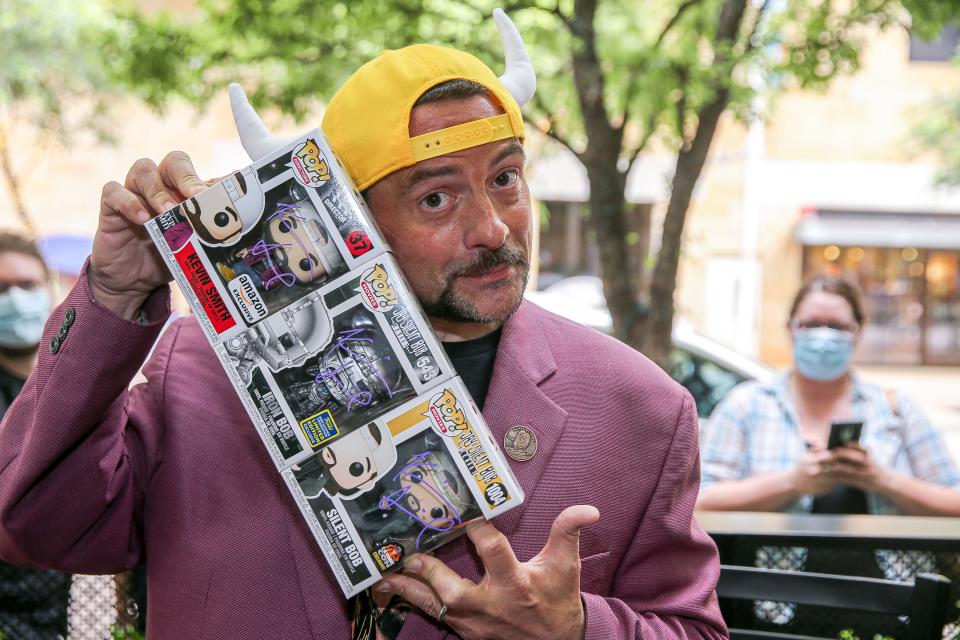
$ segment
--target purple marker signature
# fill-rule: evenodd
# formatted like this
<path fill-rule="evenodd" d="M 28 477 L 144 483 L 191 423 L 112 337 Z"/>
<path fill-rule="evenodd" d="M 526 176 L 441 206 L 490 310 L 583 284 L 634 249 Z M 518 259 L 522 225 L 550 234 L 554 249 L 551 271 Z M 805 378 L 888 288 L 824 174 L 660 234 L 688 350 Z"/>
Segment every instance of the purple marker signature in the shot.
<path fill-rule="evenodd" d="M 297 284 L 297 278 L 295 274 L 282 271 L 275 262 L 273 252 L 277 248 L 285 249 L 292 246 L 290 243 L 270 243 L 260 240 L 251 247 L 251 254 L 261 258 L 266 262 L 267 268 L 265 275 L 269 274 L 263 281 L 264 288 L 269 291 L 277 284 L 281 284 L 286 287 L 291 287 Z M 279 219 L 279 228 L 292 237 L 305 256 L 311 252 L 299 236 L 291 232 L 298 227 L 297 221 L 306 223 L 307 219 L 299 214 L 300 208 L 297 204 L 278 203 L 276 210 L 266 218 L 268 224 L 275 219 Z M 311 261 L 310 272 L 310 280 L 316 279 L 317 274 L 314 273 L 314 267 Z"/>
<path fill-rule="evenodd" d="M 288 287 L 292 286 L 297 283 L 295 276 L 291 273 L 286 273 L 277 268 L 274 262 L 272 252 L 274 249 L 288 246 L 290 245 L 279 243 L 268 243 L 263 240 L 260 240 L 250 248 L 250 254 L 263 260 L 266 264 L 267 268 L 262 277 L 263 286 L 268 292 L 278 283 Z"/>
<path fill-rule="evenodd" d="M 386 391 L 388 398 L 392 398 L 397 390 L 394 390 L 376 363 L 378 359 L 371 360 L 361 352 L 351 348 L 350 343 L 358 343 L 373 344 L 373 338 L 365 335 L 370 330 L 362 327 L 339 331 L 335 348 L 346 357 L 342 357 L 338 366 L 327 366 L 315 376 L 315 381 L 333 385 L 348 398 L 347 408 L 349 412 L 356 404 L 366 408 L 375 400 L 371 390 L 361 388 L 356 380 L 352 379 L 349 373 L 341 375 L 351 367 L 362 368 L 374 374 Z M 389 355 L 382 360 L 390 360 Z"/>
<path fill-rule="evenodd" d="M 422 525 L 415 546 L 419 550 L 423 535 L 428 531 L 445 532 L 453 529 L 462 523 L 462 519 L 456 508 L 445 495 L 444 488 L 449 487 L 448 491 L 456 492 L 456 487 L 443 477 L 443 469 L 438 463 L 428 461 L 431 452 L 426 451 L 415 455 L 391 478 L 400 484 L 400 488 L 389 493 L 379 499 L 378 506 L 382 511 L 395 507 Z"/>

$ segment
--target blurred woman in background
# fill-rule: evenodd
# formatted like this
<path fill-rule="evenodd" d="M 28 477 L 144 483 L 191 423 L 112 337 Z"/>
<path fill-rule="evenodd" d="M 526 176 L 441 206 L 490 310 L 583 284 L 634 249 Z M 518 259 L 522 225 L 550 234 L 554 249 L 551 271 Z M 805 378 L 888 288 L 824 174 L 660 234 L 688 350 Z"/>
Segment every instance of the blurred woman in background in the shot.
<path fill-rule="evenodd" d="M 931 515 L 960 515 L 960 474 L 942 439 L 920 408 L 909 398 L 861 380 L 851 368 L 852 354 L 862 333 L 864 314 L 860 291 L 846 279 L 823 275 L 807 283 L 796 295 L 790 310 L 788 327 L 793 341 L 795 368 L 768 382 L 748 381 L 735 388 L 714 411 L 701 437 L 702 482 L 698 508 L 705 510 L 734 510 Z M 862 422 L 860 440 L 828 450 L 828 440 L 833 422 Z"/>

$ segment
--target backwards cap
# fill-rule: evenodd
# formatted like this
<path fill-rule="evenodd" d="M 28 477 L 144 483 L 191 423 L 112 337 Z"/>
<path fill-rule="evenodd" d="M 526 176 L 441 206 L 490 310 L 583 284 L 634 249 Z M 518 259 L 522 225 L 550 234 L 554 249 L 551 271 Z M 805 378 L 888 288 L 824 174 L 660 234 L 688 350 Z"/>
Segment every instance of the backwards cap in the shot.
<path fill-rule="evenodd" d="M 322 126 L 330 144 L 361 191 L 389 174 L 423 160 L 509 137 L 525 137 L 520 106 L 532 98 L 536 85 L 533 68 L 517 29 L 502 10 L 494 9 L 494 16 L 505 50 L 506 72 L 499 78 L 482 62 L 470 54 L 450 48 L 421 44 L 384 52 L 364 65 L 347 80 L 329 103 Z M 470 80 L 484 86 L 498 101 L 506 114 L 465 123 L 413 138 L 409 137 L 409 120 L 414 104 L 426 91 L 439 84 L 456 79 Z M 271 136 L 237 84 L 230 84 L 230 99 L 241 140 L 251 159 L 258 160 L 289 141 Z"/>

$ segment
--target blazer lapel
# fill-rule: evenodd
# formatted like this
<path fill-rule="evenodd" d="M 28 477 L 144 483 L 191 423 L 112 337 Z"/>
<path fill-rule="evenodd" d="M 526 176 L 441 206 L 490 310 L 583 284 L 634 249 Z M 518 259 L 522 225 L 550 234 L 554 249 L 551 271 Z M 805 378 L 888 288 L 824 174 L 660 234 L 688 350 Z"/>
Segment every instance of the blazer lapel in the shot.
<path fill-rule="evenodd" d="M 527 505 L 532 500 L 539 478 L 548 465 L 565 426 L 567 414 L 539 388 L 557 369 L 553 354 L 540 326 L 537 308 L 525 300 L 519 309 L 504 325 L 483 414 L 495 441 L 502 445 L 505 434 L 512 426 L 524 426 L 531 429 L 538 439 L 538 447 L 534 456 L 526 461 L 517 461 L 504 454 L 525 494 L 524 504 L 497 517 L 493 522 L 501 532 L 509 536 L 519 528 Z M 462 577 L 475 581 L 480 579 L 483 568 L 465 534 L 438 549 L 434 554 Z M 398 640 L 456 637 L 414 608 L 407 617 Z M 526 561 L 540 550 L 544 540 L 513 539 L 512 544 L 519 560 Z"/>
<path fill-rule="evenodd" d="M 504 454 L 525 494 L 524 504 L 496 518 L 494 522 L 501 531 L 508 536 L 516 530 L 536 489 L 539 478 L 548 465 L 565 426 L 567 413 L 544 393 L 540 385 L 556 371 L 557 366 L 548 342 L 542 331 L 536 307 L 525 300 L 516 313 L 505 323 L 483 412 L 494 439 L 503 448 L 504 436 L 511 427 L 522 426 L 531 429 L 537 438 L 538 445 L 535 455 L 527 461 L 517 461 Z M 535 554 L 539 549 L 515 549 L 521 562 Z M 520 557 L 525 551 L 529 551 L 528 557 Z"/>

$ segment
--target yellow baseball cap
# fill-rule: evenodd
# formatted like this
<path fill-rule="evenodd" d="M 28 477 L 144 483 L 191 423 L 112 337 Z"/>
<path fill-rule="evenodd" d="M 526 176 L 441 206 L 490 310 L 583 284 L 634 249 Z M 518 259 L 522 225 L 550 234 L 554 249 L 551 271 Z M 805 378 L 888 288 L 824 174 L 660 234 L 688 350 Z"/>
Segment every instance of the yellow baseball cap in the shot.
<path fill-rule="evenodd" d="M 455 49 L 427 44 L 417 44 L 400 49 L 384 51 L 353 74 L 331 99 L 321 126 L 330 144 L 361 191 L 389 174 L 427 158 L 510 137 L 524 138 L 524 125 L 519 105 L 505 86 L 488 66 L 472 55 Z M 410 114 L 416 101 L 430 88 L 454 79 L 469 80 L 480 84 L 493 94 L 506 113 L 497 117 L 474 121 L 414 138 L 409 137 Z"/>
<path fill-rule="evenodd" d="M 532 97 L 536 89 L 536 76 L 517 27 L 501 9 L 494 9 L 493 14 L 504 48 L 506 72 L 499 79 L 489 67 L 470 54 L 451 48 L 422 44 L 384 52 L 363 66 L 347 80 L 329 103 L 322 125 L 325 136 L 360 190 L 365 189 L 391 173 L 426 159 L 510 137 L 524 138 L 524 127 L 520 107 Z M 409 118 L 415 102 L 432 87 L 456 79 L 473 81 L 486 88 L 499 102 L 505 114 L 465 123 L 411 138 L 409 134 Z M 242 144 L 252 159 L 257 160 L 290 142 L 273 136 L 250 105 L 241 87 L 233 82 L 229 88 L 231 106 Z"/>

